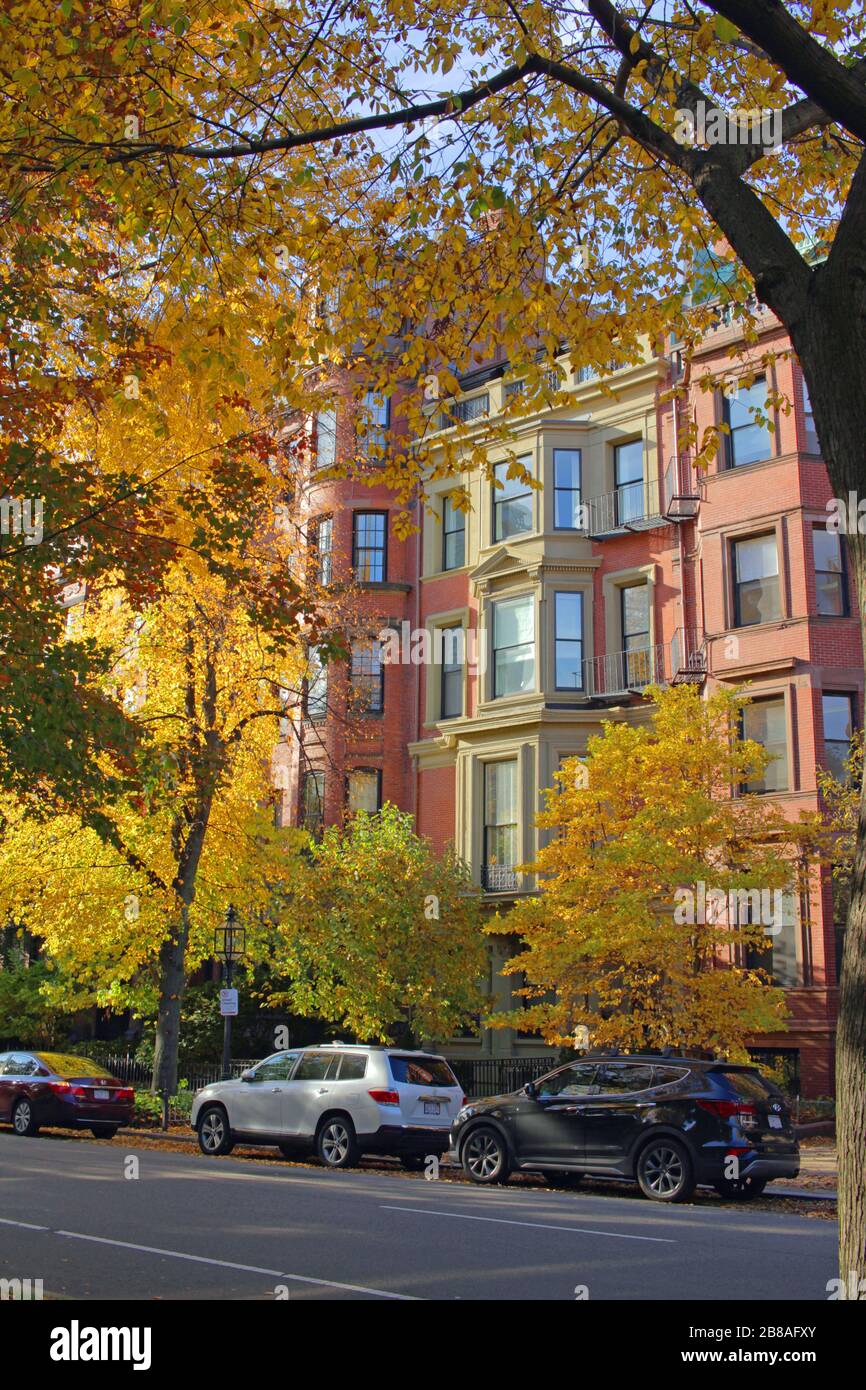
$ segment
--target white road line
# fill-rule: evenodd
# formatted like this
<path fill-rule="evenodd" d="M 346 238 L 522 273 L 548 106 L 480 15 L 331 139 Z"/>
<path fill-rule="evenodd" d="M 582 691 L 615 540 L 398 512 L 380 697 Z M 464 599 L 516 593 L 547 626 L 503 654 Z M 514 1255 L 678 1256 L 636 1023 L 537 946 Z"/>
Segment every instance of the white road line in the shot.
<path fill-rule="evenodd" d="M 4 1224 L 32 1230 L 44 1231 L 67 1238 L 82 1240 L 139 1252 L 245 1272 L 260 1274 L 282 1280 L 366 1294 L 391 1300 L 406 1301 L 423 1301 L 414 1296 L 368 1287 L 288 1273 L 278 1270 L 254 1266 L 156 1247 L 152 1247 L 93 1235 L 62 1230 L 20 1222 L 0 1219 Z"/>
<path fill-rule="evenodd" d="M 447 1212 L 424 1208 L 415 1208 L 404 1206 L 388 1206 L 382 1205 L 381 1209 L 390 1211 L 405 1212 L 450 1218 L 534 1228 L 539 1230 L 562 1231 L 574 1234 L 587 1234 L 611 1238 L 660 1243 L 677 1243 L 675 1239 L 643 1236 L 567 1226 L 559 1226 L 548 1223 L 537 1223 L 471 1215 L 461 1213 Z"/>
<path fill-rule="evenodd" d="M 50 1227 L 7 1219 L 0 1218 L 0 1224 L 12 1226 L 25 1229 L 40 1231 L 49 1231 Z"/>

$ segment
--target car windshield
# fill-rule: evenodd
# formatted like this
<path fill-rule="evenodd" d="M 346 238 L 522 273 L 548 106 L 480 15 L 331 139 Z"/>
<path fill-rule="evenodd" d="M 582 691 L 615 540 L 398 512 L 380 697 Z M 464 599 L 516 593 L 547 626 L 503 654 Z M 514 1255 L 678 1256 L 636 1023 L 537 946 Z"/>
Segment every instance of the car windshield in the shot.
<path fill-rule="evenodd" d="M 422 1056 L 418 1057 L 391 1055 L 389 1059 L 392 1077 L 398 1083 L 416 1085 L 433 1085 L 456 1087 L 459 1083 L 445 1060 L 441 1058 Z"/>
<path fill-rule="evenodd" d="M 37 1060 L 51 1071 L 65 1079 L 99 1077 L 109 1078 L 113 1074 L 102 1066 L 86 1058 L 62 1054 L 44 1053 L 35 1053 Z"/>

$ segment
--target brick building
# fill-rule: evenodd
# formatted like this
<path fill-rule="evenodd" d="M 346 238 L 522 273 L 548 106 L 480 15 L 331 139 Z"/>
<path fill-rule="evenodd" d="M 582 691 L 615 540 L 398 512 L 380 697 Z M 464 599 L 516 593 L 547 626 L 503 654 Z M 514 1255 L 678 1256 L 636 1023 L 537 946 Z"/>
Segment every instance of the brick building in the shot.
<path fill-rule="evenodd" d="M 533 859 L 537 845 L 536 813 L 562 757 L 583 753 L 604 718 L 647 719 L 640 692 L 650 682 L 751 683 L 746 732 L 776 753 L 759 790 L 778 799 L 792 817 L 817 805 L 815 764 L 838 764 L 862 712 L 863 666 L 855 599 L 845 567 L 844 542 L 825 527 L 830 484 L 818 450 L 802 376 L 778 324 L 768 312 L 760 320 L 759 341 L 737 360 L 729 355 L 738 333 L 720 317 L 690 370 L 720 381 L 715 391 L 690 386 L 677 412 L 662 397 L 680 370 L 677 346 L 599 379 L 559 363 L 568 404 L 521 415 L 507 441 L 541 488 L 506 479 L 508 449 L 493 441 L 487 454 L 502 489 L 477 472 L 462 479 L 473 501 L 469 513 L 455 512 L 447 495 L 454 482 L 431 481 L 427 505 L 416 509 L 417 533 L 402 541 L 389 531 L 395 498 L 381 485 L 330 479 L 322 473 L 339 453 L 357 449 L 356 419 L 345 395 L 314 424 L 318 457 L 301 504 L 321 580 L 337 588 L 355 579 L 351 659 L 308 685 L 300 734 L 276 752 L 286 771 L 285 815 L 315 828 L 359 807 L 374 809 L 387 799 L 414 813 L 418 830 L 441 846 L 453 840 L 491 905 L 504 907 L 535 886 L 514 867 Z M 772 946 L 772 976 L 789 992 L 790 1031 L 756 1041 L 756 1048 L 782 1061 L 805 1095 L 831 1092 L 838 947 L 830 888 L 817 872 Z M 431 423 L 446 434 L 456 410 L 471 431 L 481 433 L 521 388 L 501 359 L 474 369 L 459 399 Z M 447 1043 L 451 1056 L 542 1055 L 539 1038 L 499 1029 Z M 697 477 L 682 444 L 687 413 L 699 427 L 723 419 L 730 427 L 714 467 Z M 431 661 L 384 664 L 376 635 L 387 626 L 403 638 L 426 631 Z M 364 429 L 380 439 L 399 426 L 399 392 L 389 403 L 371 399 Z M 492 946 L 490 986 L 503 1007 L 510 1003 L 512 984 L 498 973 L 507 945 Z M 770 386 L 790 402 L 762 424 L 749 407 L 763 408 Z M 732 373 L 759 370 L 754 384 L 737 386 Z"/>

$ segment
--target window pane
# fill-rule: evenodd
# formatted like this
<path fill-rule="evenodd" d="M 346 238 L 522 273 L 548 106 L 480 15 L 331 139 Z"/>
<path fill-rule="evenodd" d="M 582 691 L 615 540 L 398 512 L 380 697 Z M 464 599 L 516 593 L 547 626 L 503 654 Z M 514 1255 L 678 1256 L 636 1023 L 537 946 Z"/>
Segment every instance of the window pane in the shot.
<path fill-rule="evenodd" d="M 582 594 L 557 592 L 555 596 L 555 684 L 557 689 L 581 689 L 583 684 L 582 640 Z"/>
<path fill-rule="evenodd" d="M 462 648 L 462 627 L 445 628 L 442 633 L 443 643 L 441 673 L 441 718 L 459 717 L 463 711 L 463 671 Z"/>
<path fill-rule="evenodd" d="M 485 771 L 486 792 L 485 799 L 485 823 L 489 826 L 496 826 L 514 824 L 517 820 L 517 764 L 515 760 L 486 764 Z"/>
<path fill-rule="evenodd" d="M 463 566 L 465 562 L 465 514 L 454 507 L 450 498 L 445 497 L 443 507 L 444 555 L 443 569 L 455 569 Z"/>
<path fill-rule="evenodd" d="M 350 681 L 351 679 L 353 712 L 358 713 L 379 714 L 383 709 L 383 668 L 381 658 L 381 645 L 377 639 L 360 639 L 352 642 Z"/>
<path fill-rule="evenodd" d="M 326 717 L 327 711 L 328 685 L 328 672 L 327 667 L 322 661 L 319 647 L 310 648 L 306 692 L 306 717 L 310 719 L 322 719 Z"/>
<path fill-rule="evenodd" d="M 762 700 L 745 707 L 743 714 L 743 737 L 757 742 L 774 755 L 774 760 L 769 763 L 762 777 L 746 783 L 748 792 L 780 791 L 787 789 L 787 741 L 786 720 L 784 699 Z"/>
<path fill-rule="evenodd" d="M 627 650 L 646 645 L 649 637 L 649 591 L 646 583 L 625 587 L 621 590 L 623 647 Z"/>
<path fill-rule="evenodd" d="M 362 1079 L 366 1073 L 368 1058 L 366 1054 L 347 1054 L 341 1056 L 338 1079 L 342 1081 Z"/>
<path fill-rule="evenodd" d="M 818 614 L 844 616 L 847 611 L 843 555 L 840 536 L 821 527 L 813 527 L 812 538 L 816 588 L 816 606 Z"/>
<path fill-rule="evenodd" d="M 643 439 L 620 445 L 615 447 L 615 482 L 617 486 L 643 480 Z"/>
<path fill-rule="evenodd" d="M 846 762 L 849 755 L 853 730 L 852 700 L 849 694 L 826 694 L 822 696 L 823 725 L 825 746 L 825 765 L 835 778 L 842 782 L 847 781 L 849 775 Z"/>
<path fill-rule="evenodd" d="M 594 1084 L 597 1067 L 595 1063 L 569 1065 L 538 1082 L 538 1094 L 543 1097 L 565 1095 L 584 1096 L 598 1094 L 598 1089 Z"/>
<path fill-rule="evenodd" d="M 315 771 L 309 770 L 304 773 L 302 793 L 302 806 L 303 826 L 311 835 L 318 835 L 322 829 L 323 820 L 325 775 L 323 771 Z"/>
<path fill-rule="evenodd" d="M 375 813 L 380 809 L 379 800 L 379 788 L 380 784 L 378 771 L 373 770 L 355 770 L 349 774 L 348 799 L 348 808 L 350 812 L 364 811 Z"/>
<path fill-rule="evenodd" d="M 554 526 L 559 529 L 580 529 L 581 450 L 554 449 Z"/>
<path fill-rule="evenodd" d="M 755 421 L 753 413 L 755 409 L 766 412 L 766 380 L 759 377 L 750 387 L 731 392 L 726 396 L 725 413 L 730 432 L 728 439 L 728 455 L 731 466 L 740 466 L 769 458 L 771 453 L 771 442 L 768 427 Z"/>
<path fill-rule="evenodd" d="M 534 689 L 534 600 L 531 594 L 512 599 L 500 601 L 494 604 L 493 644 L 494 648 L 494 697 L 519 693 Z"/>
<path fill-rule="evenodd" d="M 502 487 L 494 487 L 494 539 L 499 540 L 531 530 L 533 524 L 532 491 L 525 482 L 518 478 L 507 478 L 509 463 L 495 465 L 494 478 Z M 528 469 L 532 459 L 528 455 L 518 461 Z"/>
<path fill-rule="evenodd" d="M 317 463 L 319 467 L 328 467 L 334 464 L 336 457 L 336 410 L 331 408 L 318 412 L 316 441 Z"/>
<path fill-rule="evenodd" d="M 320 584 L 327 585 L 332 582 L 332 518 L 328 517 L 319 521 L 314 531 L 314 540 L 318 558 L 317 579 Z"/>
<path fill-rule="evenodd" d="M 362 582 L 383 582 L 385 577 L 386 513 L 355 512 L 353 517 L 354 537 L 354 566 L 356 579 Z"/>
<path fill-rule="evenodd" d="M 778 620 L 781 614 L 777 553 L 775 535 L 754 538 L 735 543 L 736 620 L 738 626 Z"/>

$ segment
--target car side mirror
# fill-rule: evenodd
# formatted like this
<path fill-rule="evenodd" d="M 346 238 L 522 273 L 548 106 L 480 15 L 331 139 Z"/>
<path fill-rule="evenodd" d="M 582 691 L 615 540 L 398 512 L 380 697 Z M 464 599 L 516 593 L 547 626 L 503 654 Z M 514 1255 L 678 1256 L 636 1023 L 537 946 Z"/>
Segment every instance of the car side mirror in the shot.
<path fill-rule="evenodd" d="M 248 1083 L 253 1083 L 257 1079 L 253 1069 L 246 1069 L 241 1074 L 240 1081 Z"/>
<path fill-rule="evenodd" d="M 537 1088 L 534 1083 L 530 1081 L 523 1086 L 523 1091 L 526 1096 L 531 1099 L 537 1099 L 538 1091 L 537 1093 Z"/>

